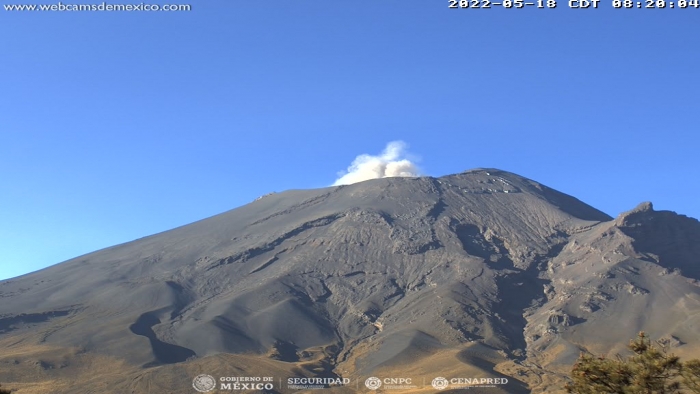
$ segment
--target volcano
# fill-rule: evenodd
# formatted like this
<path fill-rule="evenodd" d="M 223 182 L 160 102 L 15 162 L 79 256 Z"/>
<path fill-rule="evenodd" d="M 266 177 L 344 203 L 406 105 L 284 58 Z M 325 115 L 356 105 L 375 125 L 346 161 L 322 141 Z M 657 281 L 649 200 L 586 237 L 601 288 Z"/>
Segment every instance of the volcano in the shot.
<path fill-rule="evenodd" d="M 0 282 L 0 383 L 21 393 L 196 393 L 192 380 L 201 373 L 232 382 L 238 377 L 269 379 L 272 383 L 262 391 L 282 393 L 305 392 L 288 382 L 322 382 L 330 393 L 370 392 L 367 378 L 411 384 L 391 392 L 435 392 L 434 379 L 442 376 L 450 382 L 443 392 L 458 391 L 457 384 L 492 383 L 491 387 L 471 388 L 491 393 L 558 392 L 581 351 L 603 354 L 623 353 L 626 343 L 640 331 L 665 341 L 677 355 L 698 357 L 700 344 L 700 221 L 668 211 L 655 211 L 649 202 L 614 218 L 574 198 L 532 180 L 498 169 L 478 169 L 443 177 L 383 178 L 345 186 L 274 193 L 230 211 L 175 229 L 91 253 L 27 275 Z M 259 388 L 247 385 L 240 392 L 261 392 Z M 229 391 L 225 384 L 213 392 Z"/>

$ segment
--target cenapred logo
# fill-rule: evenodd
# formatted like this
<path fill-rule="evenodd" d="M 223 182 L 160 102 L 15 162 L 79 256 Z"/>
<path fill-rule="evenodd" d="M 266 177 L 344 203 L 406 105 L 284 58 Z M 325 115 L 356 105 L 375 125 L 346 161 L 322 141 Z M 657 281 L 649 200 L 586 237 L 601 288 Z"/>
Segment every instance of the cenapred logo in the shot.
<path fill-rule="evenodd" d="M 193 381 L 192 385 L 195 390 L 199 392 L 208 392 L 214 390 L 216 387 L 217 381 L 212 375 L 202 374 L 195 377 Z"/>
<path fill-rule="evenodd" d="M 431 383 L 432 387 L 438 390 L 442 390 L 446 389 L 449 385 L 449 381 L 446 378 L 442 377 L 437 377 L 433 379 Z"/>
<path fill-rule="evenodd" d="M 382 384 L 382 383 L 380 379 L 376 377 L 370 377 L 365 381 L 365 385 L 368 389 L 372 390 L 376 390 L 380 388 Z"/>

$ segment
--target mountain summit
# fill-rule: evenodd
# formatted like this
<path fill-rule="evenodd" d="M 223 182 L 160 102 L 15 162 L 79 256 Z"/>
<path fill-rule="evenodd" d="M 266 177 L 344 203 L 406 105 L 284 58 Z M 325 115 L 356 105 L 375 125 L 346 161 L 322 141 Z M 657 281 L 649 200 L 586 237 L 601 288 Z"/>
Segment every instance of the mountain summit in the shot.
<path fill-rule="evenodd" d="M 700 351 L 700 222 L 671 212 L 656 212 L 648 202 L 614 219 L 577 199 L 520 176 L 495 169 L 478 169 L 438 178 L 383 178 L 345 186 L 270 194 L 244 206 L 192 224 L 85 255 L 25 276 L 0 282 L 0 343 L 6 350 L 0 356 L 0 381 L 31 393 L 46 385 L 87 393 L 99 386 L 104 393 L 191 393 L 191 379 L 202 371 L 223 376 L 259 376 L 348 377 L 362 381 L 371 376 L 413 376 L 415 381 L 442 376 L 507 378 L 509 383 L 492 392 L 549 392 L 558 389 L 580 351 L 619 351 L 639 330 L 668 341 L 679 355 Z M 355 393 L 355 386 L 335 389 Z"/>

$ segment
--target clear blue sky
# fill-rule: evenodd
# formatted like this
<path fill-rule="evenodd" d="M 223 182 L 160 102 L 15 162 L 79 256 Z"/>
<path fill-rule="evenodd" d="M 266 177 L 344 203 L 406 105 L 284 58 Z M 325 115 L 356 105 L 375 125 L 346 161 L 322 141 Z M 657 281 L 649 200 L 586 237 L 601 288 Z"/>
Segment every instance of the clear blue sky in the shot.
<path fill-rule="evenodd" d="M 378 154 L 389 141 L 405 140 L 426 175 L 439 176 L 477 167 L 495 167 L 521 174 L 573 195 L 613 216 L 649 199 L 662 208 L 699 218 L 700 78 L 700 9 L 612 9 L 610 1 L 600 3 L 600 9 L 572 10 L 561 0 L 557 9 L 449 10 L 447 0 L 183 0 L 192 4 L 192 12 L 9 12 L 0 9 L 0 279 L 16 276 L 95 250 L 165 230 L 232 209 L 268 192 L 330 185 L 359 153 Z"/>

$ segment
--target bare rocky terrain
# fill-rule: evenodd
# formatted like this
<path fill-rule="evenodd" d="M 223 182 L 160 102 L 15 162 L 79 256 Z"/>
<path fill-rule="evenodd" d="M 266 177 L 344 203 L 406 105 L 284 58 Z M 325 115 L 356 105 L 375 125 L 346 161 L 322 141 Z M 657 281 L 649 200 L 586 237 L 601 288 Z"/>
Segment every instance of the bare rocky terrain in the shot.
<path fill-rule="evenodd" d="M 667 211 L 655 211 L 649 202 L 613 218 L 572 197 L 515 174 L 493 169 L 479 169 L 439 178 L 389 178 L 315 190 L 296 190 L 266 195 L 243 207 L 185 226 L 85 255 L 28 275 L 0 282 L 0 383 L 21 393 L 193 393 L 192 378 L 202 372 L 216 376 L 275 376 L 276 382 L 287 377 L 351 377 L 353 385 L 328 389 L 333 392 L 368 392 L 363 383 L 370 376 L 412 377 L 419 387 L 404 392 L 435 392 L 429 381 L 438 376 L 508 378 L 508 384 L 469 392 L 508 393 L 557 392 L 581 350 L 615 355 L 642 329 L 653 338 L 662 338 L 678 356 L 699 357 L 700 349 L 700 221 Z M 272 392 L 296 392 L 279 383 Z"/>

